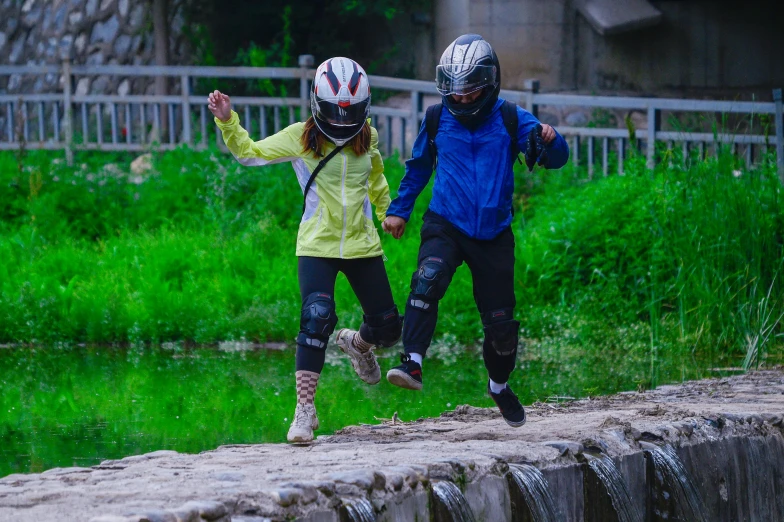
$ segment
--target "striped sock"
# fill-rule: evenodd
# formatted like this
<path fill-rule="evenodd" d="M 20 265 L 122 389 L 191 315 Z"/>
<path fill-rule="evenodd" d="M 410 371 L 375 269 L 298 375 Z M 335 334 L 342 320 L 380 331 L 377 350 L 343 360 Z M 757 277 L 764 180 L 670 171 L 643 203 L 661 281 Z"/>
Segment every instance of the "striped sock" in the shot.
<path fill-rule="evenodd" d="M 313 404 L 315 396 L 318 381 L 320 374 L 304 370 L 295 372 L 296 380 L 297 402 L 302 405 Z"/>
<path fill-rule="evenodd" d="M 374 345 L 362 339 L 360 332 L 358 330 L 353 337 L 352 341 L 352 345 L 360 352 L 364 353 L 371 349 Z"/>

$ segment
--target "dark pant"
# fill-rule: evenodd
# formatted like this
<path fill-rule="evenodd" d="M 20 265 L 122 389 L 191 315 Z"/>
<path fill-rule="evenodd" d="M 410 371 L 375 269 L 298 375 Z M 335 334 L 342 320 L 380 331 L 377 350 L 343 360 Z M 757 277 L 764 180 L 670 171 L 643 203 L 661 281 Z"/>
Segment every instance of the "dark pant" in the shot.
<path fill-rule="evenodd" d="M 514 340 L 505 344 L 517 346 L 517 325 L 513 318 L 513 310 L 516 304 L 514 289 L 514 237 L 510 227 L 491 240 L 479 240 L 471 238 L 458 230 L 444 218 L 428 210 L 425 215 L 421 233 L 421 243 L 418 258 L 418 269 L 412 277 L 411 292 L 406 304 L 403 338 L 406 353 L 419 353 L 424 356 L 431 343 L 437 320 L 438 302 L 445 293 L 457 268 L 464 262 L 469 266 L 473 281 L 473 295 L 482 319 L 486 334 L 483 346 L 483 358 L 491 379 L 500 383 L 506 383 L 515 365 L 516 352 L 496 349 L 491 338 L 494 323 L 508 326 L 507 338 L 513 334 Z"/>
<path fill-rule="evenodd" d="M 302 303 L 313 293 L 324 293 L 334 297 L 335 282 L 338 272 L 344 273 L 360 303 L 366 316 L 375 316 L 393 309 L 395 305 L 382 257 L 355 259 L 342 259 L 311 257 L 298 257 L 298 274 Z M 296 369 L 320 373 L 323 368 L 325 360 L 325 350 L 298 343 L 296 354 Z M 367 333 L 367 327 L 364 322 L 360 330 L 367 341 L 372 342 Z"/>

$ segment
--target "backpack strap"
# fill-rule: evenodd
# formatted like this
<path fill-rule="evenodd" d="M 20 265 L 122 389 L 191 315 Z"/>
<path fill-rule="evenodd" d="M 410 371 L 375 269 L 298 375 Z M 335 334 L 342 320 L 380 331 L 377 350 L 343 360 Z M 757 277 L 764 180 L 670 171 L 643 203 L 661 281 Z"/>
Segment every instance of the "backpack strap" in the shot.
<path fill-rule="evenodd" d="M 513 160 L 515 158 L 522 164 L 520 157 L 520 150 L 518 144 L 518 138 L 517 134 L 518 130 L 518 120 L 517 105 L 513 102 L 505 100 L 501 108 L 504 125 L 511 139 L 511 145 L 510 149 Z"/>
<path fill-rule="evenodd" d="M 307 182 L 303 191 L 303 206 L 302 213 L 304 214 L 306 207 L 306 202 L 308 193 L 317 175 L 330 159 L 332 159 L 345 145 L 339 145 L 334 148 L 328 155 L 321 160 L 311 174 Z"/>
<path fill-rule="evenodd" d="M 427 133 L 430 150 L 433 161 L 433 170 L 435 170 L 437 159 L 437 149 L 435 143 L 435 139 L 439 126 L 442 109 L 442 104 L 438 103 L 430 106 L 427 108 L 425 116 L 425 128 Z"/>
<path fill-rule="evenodd" d="M 517 105 L 513 102 L 505 100 L 501 108 L 502 116 L 504 125 L 511 139 L 510 151 L 513 159 L 514 157 L 522 164 L 520 157 L 520 151 L 517 140 L 518 120 Z M 442 111 L 442 104 L 438 103 L 428 107 L 425 116 L 425 128 L 427 133 L 431 154 L 433 158 L 433 169 L 435 169 L 437 161 L 437 151 L 435 140 L 439 125 Z"/>

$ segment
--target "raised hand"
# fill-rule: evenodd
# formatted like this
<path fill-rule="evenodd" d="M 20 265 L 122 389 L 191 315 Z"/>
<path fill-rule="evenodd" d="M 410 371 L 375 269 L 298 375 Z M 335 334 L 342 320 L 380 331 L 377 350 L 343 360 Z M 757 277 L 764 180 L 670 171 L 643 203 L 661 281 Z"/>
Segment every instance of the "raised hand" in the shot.
<path fill-rule="evenodd" d="M 231 102 L 229 96 L 224 94 L 217 90 L 216 90 L 208 95 L 208 108 L 216 118 L 223 122 L 225 122 L 229 120 L 231 116 Z"/>
<path fill-rule="evenodd" d="M 390 234 L 396 239 L 400 239 L 405 231 L 407 221 L 397 216 L 387 216 L 382 225 L 382 229 L 386 232 Z"/>

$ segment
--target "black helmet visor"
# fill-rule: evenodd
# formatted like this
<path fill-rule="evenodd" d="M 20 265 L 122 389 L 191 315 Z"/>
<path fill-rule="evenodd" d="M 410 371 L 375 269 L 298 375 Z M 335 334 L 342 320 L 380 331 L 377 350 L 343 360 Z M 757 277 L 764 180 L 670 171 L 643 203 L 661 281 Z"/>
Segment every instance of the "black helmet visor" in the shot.
<path fill-rule="evenodd" d="M 443 95 L 449 95 L 453 94 L 464 95 L 472 93 L 495 83 L 497 68 L 493 65 L 476 65 L 466 66 L 465 64 L 456 63 L 437 66 L 436 85 L 439 92 Z"/>
<path fill-rule="evenodd" d="M 311 109 L 314 115 L 321 120 L 328 123 L 333 126 L 355 126 L 363 122 L 367 117 L 369 111 L 370 97 L 358 103 L 342 106 L 340 104 L 324 100 L 315 99 L 313 96 Z"/>

